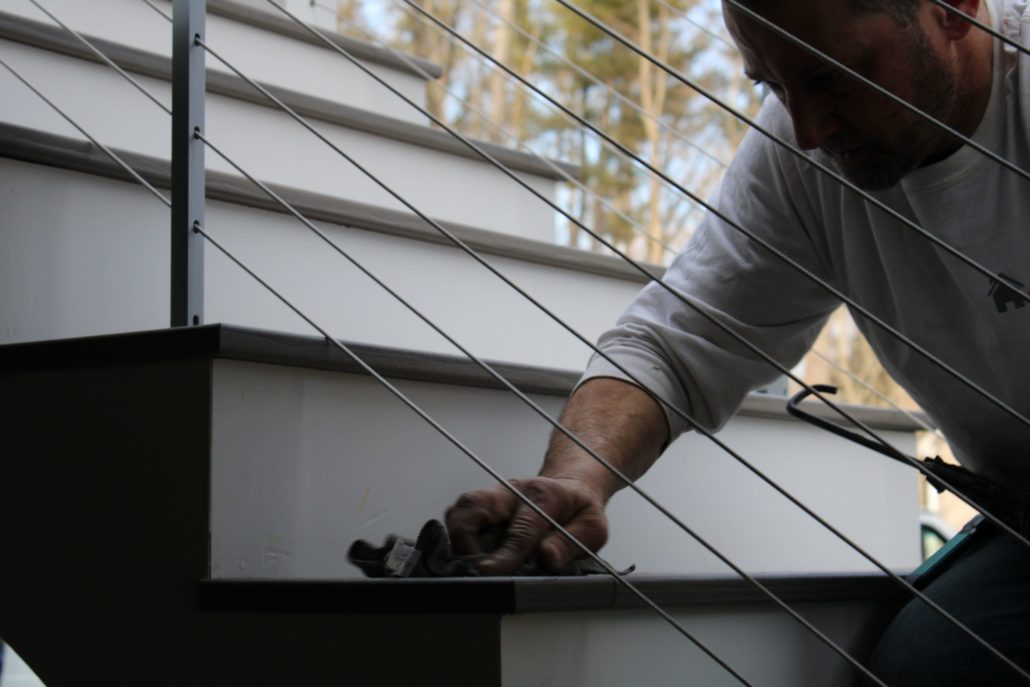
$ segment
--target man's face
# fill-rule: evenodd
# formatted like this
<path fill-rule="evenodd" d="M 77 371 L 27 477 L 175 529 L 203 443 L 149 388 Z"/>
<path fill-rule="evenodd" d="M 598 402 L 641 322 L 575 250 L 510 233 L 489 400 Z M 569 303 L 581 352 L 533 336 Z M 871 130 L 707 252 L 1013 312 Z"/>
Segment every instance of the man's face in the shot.
<path fill-rule="evenodd" d="M 789 111 L 799 147 L 806 149 L 820 148 L 830 156 L 842 174 L 858 186 L 868 190 L 888 188 L 917 167 L 944 157 L 954 146 L 954 139 L 937 127 L 790 42 L 732 5 L 723 3 L 727 26 L 742 54 L 747 75 L 766 84 Z M 918 18 L 904 26 L 885 12 L 855 13 L 847 0 L 766 0 L 752 4 L 765 18 L 935 118 L 949 123 L 955 119 L 956 97 L 955 76 L 936 51 Z"/>

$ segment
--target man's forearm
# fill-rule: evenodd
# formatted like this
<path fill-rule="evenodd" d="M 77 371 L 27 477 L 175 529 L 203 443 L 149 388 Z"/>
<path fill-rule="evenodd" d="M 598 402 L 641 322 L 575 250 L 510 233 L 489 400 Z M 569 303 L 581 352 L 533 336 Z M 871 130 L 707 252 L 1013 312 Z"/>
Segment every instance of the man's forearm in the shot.
<path fill-rule="evenodd" d="M 584 383 L 571 398 L 561 417 L 561 423 L 584 443 L 633 480 L 641 476 L 654 462 L 668 439 L 669 432 L 665 416 L 656 400 L 638 387 L 623 381 L 609 378 L 595 378 Z M 605 502 L 625 484 L 620 479 L 559 431 L 554 431 L 540 475 L 556 478 L 572 478 L 581 480 L 600 492 Z"/>

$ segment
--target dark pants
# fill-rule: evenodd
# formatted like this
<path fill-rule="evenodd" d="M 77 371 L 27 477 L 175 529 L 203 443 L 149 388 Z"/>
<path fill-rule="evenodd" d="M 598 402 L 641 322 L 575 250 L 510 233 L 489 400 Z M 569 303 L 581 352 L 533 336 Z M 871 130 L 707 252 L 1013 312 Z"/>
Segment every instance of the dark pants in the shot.
<path fill-rule="evenodd" d="M 1030 673 L 1030 548 L 993 527 L 982 527 L 971 535 L 968 543 L 922 591 L 990 644 Z M 1030 685 L 1030 681 L 1020 675 L 919 599 L 913 598 L 892 622 L 872 654 L 869 669 L 891 687 L 933 686 L 938 687 L 963 686 L 1004 687 L 1010 685 Z"/>

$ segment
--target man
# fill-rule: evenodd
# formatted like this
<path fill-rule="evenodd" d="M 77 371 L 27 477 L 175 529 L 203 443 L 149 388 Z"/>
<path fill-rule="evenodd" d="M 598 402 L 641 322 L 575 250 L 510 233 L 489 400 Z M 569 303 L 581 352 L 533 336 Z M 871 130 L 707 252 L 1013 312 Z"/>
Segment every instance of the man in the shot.
<path fill-rule="evenodd" d="M 1030 311 L 1019 297 L 997 298 L 1009 288 L 987 279 L 794 154 L 752 130 L 723 181 L 717 204 L 720 210 L 825 279 L 1022 414 L 1030 416 L 1030 367 L 1021 361 L 1030 343 Z M 743 57 L 747 73 L 772 91 L 759 117 L 761 125 L 800 147 L 900 213 L 1012 281 L 1030 283 L 1030 183 L 944 131 L 785 39 L 725 1 L 725 21 Z M 778 26 L 1022 168 L 1030 168 L 1030 61 L 932 0 L 751 0 L 747 5 Z M 596 355 L 561 418 L 564 425 L 632 479 L 643 474 L 672 439 L 690 427 L 655 398 L 666 399 L 712 429 L 725 424 L 749 390 L 768 382 L 778 373 L 660 286 L 651 283 L 600 342 L 600 348 L 641 381 L 646 390 L 632 384 L 618 368 Z M 788 367 L 802 356 L 837 303 L 830 294 L 725 223 L 710 216 L 664 279 Z M 1030 490 L 1030 429 L 859 315 L 856 320 L 886 367 L 937 422 L 966 468 L 986 477 Z M 1030 553 L 1010 538 L 991 534 L 960 557 L 926 590 L 1001 650 L 1030 668 Z M 917 600 L 905 608 L 878 648 L 871 664 L 888 684 L 1007 684 L 1015 675 Z M 583 543 L 597 550 L 607 538 L 604 504 L 624 484 L 561 434 L 553 436 L 539 477 L 512 481 Z M 544 563 L 558 569 L 581 552 L 500 486 L 462 496 L 447 514 L 456 550 L 476 553 L 475 531 L 489 524 L 509 522 L 508 540 L 480 566 L 484 574 L 504 574 L 535 549 Z M 952 7 L 1019 40 L 1027 0 L 947 0 Z"/>

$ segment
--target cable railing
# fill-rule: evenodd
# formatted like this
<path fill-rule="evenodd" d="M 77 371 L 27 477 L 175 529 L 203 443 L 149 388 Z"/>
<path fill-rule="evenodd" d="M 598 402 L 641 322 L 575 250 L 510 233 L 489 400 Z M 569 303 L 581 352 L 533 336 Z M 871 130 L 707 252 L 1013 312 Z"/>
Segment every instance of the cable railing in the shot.
<path fill-rule="evenodd" d="M 384 85 L 385 85 L 385 84 L 384 83 Z M 388 87 L 387 86 L 387 88 L 388 88 Z M 438 124 L 439 124 L 439 123 L 438 122 Z"/>
<path fill-rule="evenodd" d="M 1030 420 L 995 395 L 986 390 L 891 325 L 836 287 L 752 231 L 742 226 L 725 212 L 673 180 L 666 174 L 641 158 L 605 132 L 542 91 L 526 79 L 496 60 L 486 52 L 432 16 L 426 15 L 454 36 L 472 47 L 483 56 L 516 78 L 527 87 L 536 91 L 575 118 L 583 125 L 623 150 L 624 154 L 668 181 L 685 195 L 701 205 L 728 226 L 741 233 L 817 285 L 885 331 L 969 389 L 1029 428 Z M 787 377 L 804 388 L 846 420 L 859 428 L 873 440 L 881 444 L 885 450 L 927 475 L 928 468 L 902 454 L 820 392 L 812 388 L 784 365 L 743 338 L 724 323 L 713 317 L 685 294 L 675 289 L 663 280 L 654 280 L 654 284 L 661 288 L 715 326 Z M 540 199 L 603 245 L 648 279 L 654 279 L 644 268 L 606 239 L 522 182 L 516 175 L 508 173 L 509 178 Z M 998 525 L 1030 547 L 1030 542 L 999 521 Z M 448 128 L 450 133 L 472 149 L 479 148 L 458 133 Z M 774 135 L 768 134 L 782 145 L 797 150 L 794 146 Z M 826 170 L 843 184 L 853 185 L 838 174 Z M 495 165 L 495 160 L 479 150 L 475 150 Z M 417 10 L 425 14 L 423 10 L 409 0 L 404 0 Z M 761 127 L 744 116 L 737 114 L 756 128 Z M 926 231 L 910 220 L 905 220 L 922 231 Z M 987 269 L 981 268 L 985 274 L 991 274 Z M 865 196 L 869 194 L 854 187 Z M 446 126 L 435 118 L 439 126 Z M 941 240 L 933 236 L 935 244 Z M 564 0 L 555 0 L 564 5 Z"/>
<path fill-rule="evenodd" d="M 727 163 L 711 153 L 704 147 L 668 125 L 653 113 L 648 111 L 637 102 L 605 83 L 598 77 L 558 52 L 514 22 L 501 16 L 478 0 L 469 0 L 472 4 L 488 15 L 494 18 L 554 58 L 603 91 L 610 94 L 620 103 L 625 105 L 642 117 L 653 122 L 660 128 L 668 133 L 722 168 L 726 167 Z M 395 0 L 396 5 L 406 8 L 410 7 L 399 0 Z"/>
<path fill-rule="evenodd" d="M 571 541 L 581 548 L 588 556 L 593 557 L 604 565 L 610 573 L 614 574 L 625 587 L 626 582 L 618 573 L 605 564 L 600 559 L 596 559 L 596 555 L 581 543 L 576 541 L 557 523 L 553 520 L 527 497 L 516 489 L 508 484 L 501 476 L 483 463 L 477 457 L 464 447 L 456 437 L 452 439 L 452 435 L 444 428 L 440 426 L 431 418 L 424 414 L 424 412 L 408 400 L 401 393 L 395 393 L 401 401 L 407 405 L 415 412 L 420 415 L 436 429 L 455 445 L 460 450 L 471 458 L 475 462 L 489 472 L 492 476 L 503 484 L 540 516 L 546 520 L 558 531 L 569 537 Z M 355 359 L 357 363 L 363 367 L 374 377 L 379 381 L 384 384 L 393 392 L 393 387 L 391 387 L 389 381 L 379 376 L 375 371 L 363 364 L 361 360 L 356 358 L 348 349 L 333 338 L 329 332 L 312 321 L 293 305 L 276 292 L 257 274 L 253 272 L 234 257 L 231 253 L 227 251 L 208 234 L 204 227 L 198 224 L 194 226 L 194 230 L 220 251 L 225 253 L 226 257 L 235 263 L 254 278 L 266 288 L 272 291 L 272 293 L 306 321 L 324 336 L 343 350 L 343 352 Z M 287 113 L 315 135 L 320 137 L 326 143 L 336 150 L 340 155 L 360 168 L 360 165 L 344 152 L 321 135 L 309 124 L 304 121 L 302 117 L 293 112 L 288 106 L 283 103 L 261 86 L 241 73 L 230 64 L 222 59 L 219 54 L 215 52 L 212 48 L 205 43 L 203 39 L 198 37 L 196 41 L 196 45 L 203 47 L 207 52 L 224 63 L 228 68 L 261 92 L 268 98 L 277 104 L 277 106 Z M 714 660 L 721 665 L 732 675 L 738 679 L 744 684 L 748 684 L 746 680 L 737 673 L 729 666 L 723 663 L 719 658 L 712 654 L 690 636 L 688 632 L 676 623 L 676 621 L 669 616 L 661 609 L 648 600 L 641 596 L 641 600 L 643 600 L 654 608 L 661 615 L 672 623 L 676 624 L 682 634 L 693 641 Z M 503 164 L 491 158 L 486 152 L 481 150 L 473 143 L 465 139 L 455 132 L 438 122 L 438 125 L 444 126 L 450 133 L 475 149 L 477 153 L 481 155 L 484 159 L 489 161 L 500 170 L 505 172 L 514 178 L 514 174 L 505 168 Z M 947 615 L 945 611 L 936 606 L 933 602 L 921 595 L 921 593 L 908 585 L 914 593 L 918 597 L 935 609 L 942 613 L 945 617 L 954 621 L 956 626 L 966 631 L 971 636 L 975 636 L 971 631 L 956 620 Z M 708 432 L 697 423 L 691 420 L 689 415 L 680 410 L 673 407 L 673 405 L 664 399 L 658 399 L 664 404 L 668 406 L 672 412 L 679 414 L 686 420 L 695 426 L 698 431 L 710 437 Z M 496 274 L 513 288 L 517 291 L 521 291 L 516 284 L 510 282 L 501 274 L 495 270 L 491 269 L 475 252 L 465 247 L 471 256 Z M 576 336 L 580 338 L 598 354 L 607 358 L 607 355 L 600 349 L 595 346 L 562 322 L 560 319 L 552 315 L 559 323 Z M 1004 661 L 1012 668 L 1018 672 L 1024 677 L 1030 680 L 1030 675 L 1027 674 L 1008 658 L 1002 655 L 991 647 L 992 652 L 998 657 Z M 574 438 L 572 434 L 558 424 L 557 421 L 550 420 L 557 431 L 561 432 L 566 435 L 570 439 L 579 443 L 581 447 L 589 453 L 594 453 L 584 444 Z M 847 652 L 843 652 L 842 656 L 848 660 L 858 669 L 866 674 L 870 678 L 878 684 L 884 684 L 873 676 L 851 656 L 847 655 Z M 781 493 L 818 521 L 823 523 L 829 528 L 830 526 L 824 521 L 802 504 L 791 496 L 787 495 L 785 491 L 781 491 Z M 433 228 L 445 234 L 447 230 L 440 226 L 415 208 L 409 205 L 409 209 L 425 221 L 431 224 L 436 224 Z M 228 158 L 226 158 L 227 162 L 235 168 L 242 174 L 260 187 L 263 187 L 264 191 L 267 187 L 247 173 L 241 168 L 236 165 Z M 202 132 L 196 131 L 195 136 L 218 154 L 222 155 L 219 149 L 212 144 Z M 635 484 L 623 475 L 616 474 L 622 481 L 626 482 L 629 487 L 648 500 L 651 500 L 637 489 Z M 596 455 L 591 456 L 599 461 L 614 474 L 618 472 L 600 456 Z M 659 504 L 652 503 L 657 508 L 664 514 L 678 524 L 681 524 Z M 153 192 L 164 200 L 162 196 L 157 192 L 138 175 L 134 174 L 132 175 L 143 183 Z M 696 307 L 694 305 L 685 294 L 678 295 L 684 303 L 692 307 Z M 780 489 L 759 471 L 757 472 L 765 481 L 778 490 Z M 334 46 L 336 50 L 352 61 L 354 59 L 345 53 L 345 51 L 337 46 Z M 290 212 L 303 222 L 310 223 L 294 210 Z M 856 421 L 849 417 L 847 413 L 841 412 L 843 416 L 853 420 L 855 424 L 861 427 L 862 423 Z M 275 7 L 292 18 L 296 21 L 296 18 L 288 12 L 279 7 Z M 895 579 L 905 585 L 907 584 L 900 576 L 894 575 Z M 470 353 L 467 354 L 469 358 L 475 362 L 479 363 L 478 359 Z M 681 528 L 689 534 L 691 534 L 690 530 L 684 523 Z M 757 355 L 765 353 L 752 347 L 752 351 Z M 807 625 L 806 626 L 807 629 L 814 630 L 817 636 L 820 636 L 818 630 Z M 783 603 L 779 602 L 782 607 L 790 613 L 790 609 Z M 460 247 L 460 240 L 454 237 L 453 242 Z M 747 579 L 747 574 L 742 571 L 734 569 Z M 394 293 L 389 288 L 382 284 L 380 285 L 390 293 Z M 881 569 L 888 574 L 893 574 L 881 565 Z M 321 35 L 318 31 L 308 27 L 309 30 L 316 34 Z M 280 199 L 277 199 L 277 202 L 281 202 L 285 207 L 289 205 Z M 609 358 L 609 362 L 617 366 L 617 362 Z M 875 432 L 866 428 L 872 436 L 876 436 Z M 807 622 L 797 616 L 797 619 L 804 624 Z M 512 386 L 506 383 L 502 379 L 497 379 L 507 386 Z M 386 191 L 391 192 L 388 185 L 384 185 Z M 748 342 L 738 339 L 744 345 L 748 345 Z M 777 361 L 770 359 L 768 361 L 776 365 Z M 852 546 L 857 550 L 864 555 L 867 555 L 856 547 Z M 783 372 L 788 372 L 780 367 L 776 368 Z M 703 316 L 703 307 L 698 310 Z M 627 375 L 631 375 L 628 370 L 623 370 Z M 835 648 L 840 654 L 842 650 L 838 647 Z M 310 227 L 317 232 L 317 228 L 312 225 Z M 733 336 L 734 334 L 727 330 L 727 334 Z M 829 404 L 831 408 L 835 408 L 831 401 Z M 720 441 L 711 436 L 711 438 L 718 443 Z M 713 321 L 712 323 L 718 326 L 720 323 Z M 518 394 L 518 389 L 510 388 Z M 436 330 L 440 333 L 446 336 L 441 330 Z M 987 646 L 981 639 L 981 645 Z M 1004 527 L 1004 524 L 999 522 L 998 524 Z M 382 84 L 388 88 L 390 87 L 387 84 Z M 840 537 L 848 542 L 841 534 Z M 11 70 L 4 62 L 4 66 Z M 769 358 L 766 354 L 760 357 L 765 357 Z M 143 0 L 149 4 L 151 3 L 147 0 Z M 542 409 L 540 412 L 546 416 Z M 875 559 L 870 559 L 876 564 Z M 327 237 L 326 240 L 332 243 Z M 110 152 L 105 148 L 105 152 Z M 287 211 L 291 210 L 288 206 Z M 398 200 L 404 201 L 398 197 Z M 541 200 L 547 200 L 541 197 Z M 808 387 L 802 383 L 802 386 Z M 775 602 L 779 600 L 774 598 Z M 466 353 L 463 349 L 462 353 Z M 741 462 L 744 459 L 740 458 Z M 732 564 L 727 563 L 732 567 Z M 585 226 L 583 228 L 588 230 Z M 456 342 L 451 341 L 452 344 Z M 743 464 L 747 465 L 745 461 Z M 830 528 L 833 532 L 833 528 Z M 1012 534 L 1016 534 L 1014 531 Z"/>
<path fill-rule="evenodd" d="M 636 43 L 602 22 L 590 13 L 565 0 L 554 0 L 559 4 L 597 28 L 606 32 L 631 51 L 665 71 L 671 76 L 744 122 L 753 130 L 764 136 L 781 148 L 815 168 L 844 187 L 856 194 L 866 202 L 899 222 L 904 227 L 910 229 L 989 279 L 998 281 L 1008 287 L 1016 298 L 1024 302 L 1030 302 L 1030 295 L 1021 290 L 1018 285 L 1010 282 L 1002 275 L 997 274 L 902 214 L 823 163 L 809 156 L 797 146 L 787 141 L 756 121 L 739 112 L 726 102 L 716 97 L 699 83 L 646 52 Z M 905 102 L 889 92 L 884 96 L 893 102 Z"/>
<path fill-rule="evenodd" d="M 697 152 L 719 169 L 725 169 L 726 163 L 697 143 L 645 110 L 641 105 L 610 86 L 564 56 L 558 53 L 527 31 L 491 11 L 487 7 L 472 0 L 474 6 L 479 7 L 485 14 L 493 16 L 537 47 L 569 67 L 601 90 L 649 121 L 654 121 L 661 131 L 666 132 L 676 140 L 685 144 L 689 149 Z M 629 222 L 631 227 L 638 231 L 644 241 L 658 245 L 666 254 L 676 254 L 676 250 L 667 242 L 641 226 L 639 221 L 631 218 L 620 210 L 613 210 L 610 202 L 605 201 L 605 207 L 621 220 Z M 414 10 L 406 0 L 391 0 L 391 4 L 399 8 L 414 19 L 440 31 L 436 23 L 429 20 L 425 15 Z M 597 138 L 598 144 L 621 160 L 627 159 L 624 152 L 603 138 Z M 552 107 L 551 111 L 574 125 L 576 121 L 561 109 Z M 454 42 L 474 57 L 480 55 L 477 51 L 460 42 Z M 531 89 L 530 92 L 538 101 L 546 105 L 550 102 Z M 676 192 L 665 180 L 658 179 L 666 189 Z M 509 82 L 520 85 L 518 81 L 509 78 Z M 504 70 L 499 70 L 502 75 L 508 75 Z M 445 31 L 440 32 L 445 36 L 450 35 Z M 655 176 L 644 169 L 645 174 Z M 582 184 L 575 182 L 577 188 Z M 597 195 L 591 191 L 590 196 Z M 496 124 L 489 122 L 492 127 Z"/>
<path fill-rule="evenodd" d="M 392 296 L 399 300 L 438 333 L 442 335 L 464 355 L 497 380 L 510 391 L 517 395 L 522 402 L 526 403 L 556 430 L 564 435 L 601 464 L 629 488 L 634 491 L 668 518 L 680 529 L 689 535 L 745 580 L 770 597 L 773 602 L 780 606 L 807 629 L 853 664 L 875 682 L 880 682 L 870 674 L 849 655 L 777 597 L 756 579 L 749 575 L 720 552 L 681 520 L 641 489 L 629 478 L 594 451 L 566 428 L 562 426 L 526 396 L 489 366 L 444 332 L 431 321 L 415 311 L 407 302 L 379 280 L 372 277 L 380 287 L 385 289 Z M 725 450 L 730 451 L 739 462 L 797 505 L 849 545 L 884 572 L 906 587 L 925 602 L 939 612 L 945 613 L 942 608 L 923 595 L 911 586 L 852 541 L 841 534 L 826 521 L 804 506 L 752 465 L 702 427 L 696 420 L 686 414 L 681 410 L 672 406 L 668 401 L 662 399 L 664 403 L 668 405 L 708 438 L 717 441 L 718 445 Z M 643 384 L 641 380 L 635 378 L 630 371 L 626 369 L 583 336 L 569 327 L 557 316 L 498 271 L 487 264 L 470 247 L 462 246 L 465 251 L 512 287 L 576 337 L 585 344 L 592 348 L 595 353 L 607 359 L 610 363 L 619 367 L 622 372 L 639 384 Z M 289 212 L 300 219 L 310 229 L 315 232 L 335 250 L 342 255 L 367 275 L 371 276 L 361 265 L 341 251 L 339 247 L 284 201 L 247 173 L 202 136 L 201 137 L 210 147 L 240 172 L 253 182 L 259 185 L 279 203 L 286 207 Z M 245 80 L 275 102 L 295 119 L 318 136 L 331 147 L 336 147 L 321 135 L 313 130 L 310 124 L 303 122 L 301 117 L 265 89 L 248 77 L 237 70 L 234 66 L 223 59 L 216 51 L 200 42 L 210 54 L 220 61 L 229 69 Z M 426 222 L 433 224 L 435 229 L 446 234 L 451 233 L 399 196 L 394 196 Z M 964 631 L 975 637 L 974 633 L 948 614 L 944 616 L 955 622 Z M 338 151 L 354 165 L 361 167 L 348 154 Z M 460 239 L 452 235 L 448 236 L 455 244 L 461 244 Z M 1015 668 L 1020 670 L 1004 656 L 996 654 Z M 388 186 L 377 180 L 388 192 L 393 193 Z M 582 547 L 582 543 L 574 542 L 577 546 Z M 994 652 L 994 648 L 985 646 L 989 650 Z M 1030 681 L 1030 673 L 1026 678 Z M 362 172 L 369 173 L 362 168 Z"/>
<path fill-rule="evenodd" d="M 913 459 L 901 453 L 882 439 L 874 432 L 862 423 L 856 420 L 849 414 L 841 409 L 823 396 L 822 401 L 858 426 L 862 428 L 877 441 L 882 444 L 885 452 L 915 467 L 921 472 L 928 475 L 930 474 L 929 469 L 924 466 Z M 811 393 L 821 395 L 818 390 L 814 389 L 795 376 L 788 370 L 762 351 L 758 349 L 735 332 L 731 330 L 720 322 L 706 317 L 710 321 L 717 326 L 723 328 L 725 332 L 750 348 L 754 352 L 761 357 L 772 364 L 782 373 L 786 375 Z M 980 506 L 977 506 L 974 501 L 964 494 L 947 480 L 942 480 L 937 476 L 937 481 L 942 482 L 960 498 L 984 512 L 986 517 L 1002 529 L 1020 541 L 1025 545 L 1030 546 L 1030 543 L 1011 527 Z M 707 315 L 702 310 L 697 308 L 691 303 L 684 301 L 700 313 L 703 316 Z M 463 139 L 466 144 L 474 146 L 458 134 L 452 131 L 452 135 Z M 591 234 L 590 228 L 580 225 L 584 230 Z M 519 180 L 509 173 L 509 175 L 517 182 Z M 560 209 L 552 204 L 555 210 L 560 212 Z M 545 202 L 550 202 L 546 199 L 541 197 L 540 199 Z M 433 118 L 439 126 L 443 124 Z M 614 247 L 608 244 L 609 248 L 617 251 Z M 317 31 L 308 27 L 314 33 L 318 33 Z M 485 158 L 489 159 L 489 156 L 484 154 Z M 604 241 L 595 235 L 596 239 Z M 625 257 L 623 254 L 619 253 L 620 256 Z M 496 165 L 496 161 L 491 161 Z M 1015 668 L 1014 664 L 1009 663 Z M 388 88 L 390 86 L 383 84 Z M 344 51 L 340 51 L 342 55 Z M 353 58 L 347 58 L 353 60 Z M 633 264 L 631 260 L 629 262 Z"/>
<path fill-rule="evenodd" d="M 333 247 L 339 253 L 373 280 L 380 286 L 447 339 L 468 357 L 494 376 L 524 401 L 529 404 L 543 417 L 555 425 L 555 428 L 566 433 L 569 438 L 579 444 L 585 450 L 593 454 L 597 460 L 604 462 L 602 458 L 552 419 L 538 406 L 501 376 L 440 329 L 431 320 L 420 313 L 411 305 L 342 250 L 326 236 L 266 186 L 257 180 L 234 162 L 202 134 L 198 132 L 196 136 L 204 141 L 206 145 L 222 157 L 247 178 L 256 184 L 301 220 L 313 231 Z M 773 595 L 760 583 L 749 576 L 723 556 L 718 550 L 669 513 L 664 511 L 669 517 L 674 519 L 680 527 L 685 529 L 693 537 L 729 566 L 758 588 L 770 595 L 771 599 L 779 604 L 807 628 L 828 643 L 846 659 L 855 662 L 856 667 L 863 669 L 853 658 L 814 628 L 810 623 Z M 309 324 L 325 336 L 330 336 L 324 328 L 319 326 L 298 308 L 276 291 L 231 253 L 209 235 L 202 227 L 198 226 L 194 229 L 202 235 L 228 258 L 260 283 Z M 681 626 L 631 585 L 627 585 L 628 589 L 657 610 L 691 640 L 697 643 Z M 519 494 L 520 498 L 555 526 L 557 531 L 564 532 L 564 530 L 525 496 Z M 443 429 L 416 406 L 408 403 L 402 395 L 398 397 L 408 405 L 437 429 Z M 611 566 L 603 561 L 582 544 L 575 542 L 580 547 L 610 572 L 617 574 Z M 748 685 L 739 675 L 699 644 L 698 646 L 732 674 Z M 353 358 L 365 369 L 372 370 L 344 346 L 340 345 L 341 349 Z M 479 460 L 475 461 L 496 478 L 500 479 L 497 473 L 484 464 Z M 216 52 L 206 45 L 206 50 L 217 58 L 221 59 Z M 453 442 L 457 441 L 451 435 L 444 430 L 446 438 Z M 460 443 L 454 444 L 464 452 L 468 453 Z M 115 161 L 127 167 L 120 159 L 114 156 Z M 376 374 L 372 374 L 379 380 L 386 381 Z M 606 467 L 614 471 L 613 467 L 605 462 Z M 658 505 L 649 495 L 648 500 Z M 622 480 L 630 481 L 625 476 L 621 475 Z M 631 484 L 633 488 L 639 491 L 639 488 Z M 203 42 L 198 39 L 199 44 L 203 46 Z M 232 65 L 225 63 L 232 70 Z M 872 675 L 867 675 L 874 679 Z"/>
<path fill-rule="evenodd" d="M 737 0 L 726 0 L 727 4 L 767 29 L 837 70 L 841 74 L 877 94 L 886 98 L 935 127 L 1025 180 L 1030 182 L 1030 172 L 1027 171 L 935 117 L 903 99 L 875 82 L 777 25 Z"/>
<path fill-rule="evenodd" d="M 472 4 L 487 15 L 501 23 L 599 88 L 608 93 L 643 117 L 652 120 L 661 128 L 710 159 L 725 171 L 727 164 L 665 123 L 634 100 L 617 91 L 590 72 L 549 46 L 535 35 L 478 0 L 471 0 Z M 492 120 L 488 114 L 454 89 L 449 87 L 444 89 L 447 95 L 478 116 L 480 120 L 524 151 L 532 155 L 582 192 L 595 199 L 608 211 L 631 226 L 646 240 L 660 245 L 665 252 L 674 255 L 677 251 L 645 228 L 640 222 L 616 207 L 548 158 L 536 152 L 501 124 Z M 923 418 L 901 407 L 873 386 L 819 351 L 813 349 L 812 354 L 818 357 L 877 398 L 888 407 L 904 415 L 927 431 L 944 438 L 939 429 L 929 425 Z M 389 52 L 427 80 L 432 78 L 428 72 L 405 54 L 391 46 L 357 23 L 347 25 L 350 30 Z M 721 43 L 728 43 L 729 39 L 711 30 L 692 19 L 682 10 L 662 0 L 658 3 Z M 429 23 L 428 19 L 416 13 L 400 0 L 392 0 L 394 4 L 425 23 Z M 1000 35 L 990 29 L 992 35 Z"/>
<path fill-rule="evenodd" d="M 743 685 L 751 685 L 748 681 L 685 628 L 682 624 L 629 581 L 596 553 L 569 533 L 528 496 L 514 486 L 477 454 L 365 361 L 271 285 L 214 237 L 201 224 L 195 224 L 193 230 L 325 338 L 328 342 L 346 355 L 394 396 L 481 468 L 579 548 L 582 553 L 604 569 L 631 593 L 656 612 L 676 630 Z M 101 144 L 83 128 L 67 116 L 40 92 L 1 59 L 0 66 L 4 67 L 74 126 L 138 182 L 149 190 L 168 207 L 173 204 L 145 180 L 119 156 Z M 321 237 L 335 247 L 337 251 L 384 289 L 435 329 L 446 336 L 435 324 L 338 247 L 312 224 L 265 185 L 248 174 L 229 159 L 225 158 L 235 168 L 285 206 Z M 528 402 L 534 403 L 487 365 L 469 353 L 471 359 L 480 364 Z M 205 145 L 221 155 L 221 151 L 197 131 L 197 136 Z M 463 350 L 459 344 L 448 336 L 448 340 Z M 541 413 L 547 418 L 546 412 L 540 409 Z"/>
<path fill-rule="evenodd" d="M 751 685 L 748 681 L 685 628 L 681 623 L 641 591 L 595 552 L 570 534 L 528 496 L 507 481 L 485 461 L 399 389 L 266 281 L 198 223 L 192 229 L 229 260 L 257 282 L 342 352 L 460 451 L 508 489 L 514 495 L 578 547 L 584 555 L 602 567 L 624 587 L 652 609 L 682 635 L 743 685 Z M 200 132 L 196 131 L 195 136 L 224 159 L 245 177 L 267 193 L 373 281 L 465 354 L 535 409 L 542 417 L 559 426 L 547 413 L 492 368 L 469 351 L 342 249 L 267 186 L 245 171 Z M 113 160 L 136 180 L 154 193 L 169 208 L 172 204 L 167 200 L 116 154 L 95 139 L 5 63 L 0 63 L 73 124 L 84 135 L 99 146 Z M 226 62 L 197 36 L 195 42 L 269 97 L 276 98 Z M 279 102 L 282 108 L 297 117 L 286 105 Z M 717 554 L 716 549 L 697 538 Z M 799 622 L 809 624 L 798 614 Z M 847 659 L 847 653 L 840 650 Z"/>
<path fill-rule="evenodd" d="M 472 0 L 472 4 L 534 45 L 572 69 L 578 74 L 600 88 L 611 93 L 618 101 L 626 105 L 643 117 L 654 121 L 659 126 L 697 150 L 724 169 L 727 164 L 666 125 L 662 120 L 644 109 L 638 103 L 612 88 L 588 71 L 555 50 L 515 22 L 506 18 L 477 0 Z M 942 437 L 938 429 L 927 424 L 925 420 L 899 406 L 870 384 L 820 352 L 813 349 L 812 353 L 872 394 L 887 406 L 904 415 L 930 432 Z M 628 223 L 649 241 L 653 241 L 661 245 L 664 250 L 671 253 L 674 249 L 654 236 L 637 221 L 614 207 L 605 199 L 597 197 L 581 182 L 573 178 L 547 159 L 534 153 L 538 159 L 549 165 L 561 174 L 566 181 L 572 183 L 585 192 L 594 195 L 606 209 Z M 517 142 L 518 137 L 491 120 L 488 115 L 479 108 L 464 101 L 461 96 L 452 89 L 446 89 L 449 96 L 461 101 L 487 124 L 513 141 Z M 428 78 L 428 74 L 403 54 L 372 35 L 367 29 L 354 24 L 353 29 L 389 51 Z M 726 43 L 728 39 L 691 19 L 680 9 L 663 0 L 659 0 L 659 4 L 695 26 L 716 40 Z M 1027 50 L 1007 37 L 972 18 L 971 22 L 997 38 L 1021 50 Z M 941 0 L 934 0 L 950 11 L 961 14 L 959 10 L 947 5 Z M 399 0 L 393 2 L 412 14 L 413 10 Z M 862 77 L 858 78 L 864 83 L 870 81 Z M 818 57 L 823 54 L 815 51 Z"/>
<path fill-rule="evenodd" d="M 587 197 L 594 199 L 606 210 L 635 229 L 647 241 L 654 243 L 667 253 L 673 255 L 677 252 L 673 247 L 644 228 L 639 221 L 614 206 L 611 201 L 595 191 L 582 181 L 571 174 L 547 156 L 540 154 L 520 139 L 518 135 L 507 129 L 504 125 L 493 120 L 479 107 L 471 103 L 454 89 L 449 88 L 445 89 L 447 95 L 473 112 L 487 125 L 500 134 L 505 139 L 546 166 L 566 183 L 573 185 Z M 376 45 L 388 51 L 415 72 L 427 80 L 431 79 L 431 75 L 421 66 L 402 52 L 390 46 L 359 25 L 351 28 Z"/>
<path fill-rule="evenodd" d="M 836 370 L 874 396 L 891 409 L 905 416 L 925 431 L 929 432 L 940 438 L 944 438 L 940 430 L 915 413 L 904 408 L 869 382 L 837 362 L 833 360 L 831 356 L 813 347 L 810 353 Z"/>

